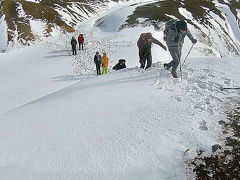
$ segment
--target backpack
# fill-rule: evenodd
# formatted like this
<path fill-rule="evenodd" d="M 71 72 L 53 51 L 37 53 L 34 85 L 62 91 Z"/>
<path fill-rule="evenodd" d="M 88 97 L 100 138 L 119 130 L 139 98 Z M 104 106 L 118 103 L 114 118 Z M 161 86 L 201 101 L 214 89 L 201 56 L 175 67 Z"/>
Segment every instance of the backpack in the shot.
<path fill-rule="evenodd" d="M 80 42 L 84 42 L 84 38 L 83 35 L 79 35 L 78 40 Z"/>
<path fill-rule="evenodd" d="M 76 39 L 74 38 L 72 38 L 71 41 L 71 45 L 75 46 L 77 43 Z"/>
<path fill-rule="evenodd" d="M 142 33 L 139 38 L 137 42 L 137 44 L 138 48 L 143 45 L 143 44 L 148 43 L 146 39 L 144 38 L 146 37 L 148 33 Z"/>
<path fill-rule="evenodd" d="M 176 20 L 172 19 L 170 20 L 165 23 L 164 36 L 164 41 L 166 41 L 167 36 L 170 29 L 172 28 L 173 30 L 173 27 L 172 27 L 176 22 Z"/>

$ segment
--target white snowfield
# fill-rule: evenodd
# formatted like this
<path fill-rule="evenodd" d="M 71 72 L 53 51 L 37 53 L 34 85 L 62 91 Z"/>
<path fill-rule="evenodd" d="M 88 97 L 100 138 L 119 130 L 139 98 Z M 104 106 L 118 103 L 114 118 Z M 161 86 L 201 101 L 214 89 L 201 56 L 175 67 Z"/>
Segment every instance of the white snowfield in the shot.
<path fill-rule="evenodd" d="M 96 27 L 96 18 L 81 25 L 76 34 L 58 36 L 33 46 L 11 51 L 0 55 L 0 180 L 77 180 L 81 179 L 112 180 L 177 180 L 194 179 L 194 174 L 186 170 L 188 160 L 195 157 L 198 149 L 204 150 L 206 154 L 210 154 L 212 145 L 220 143 L 221 127 L 217 121 L 226 120 L 224 111 L 234 106 L 234 100 L 239 99 L 240 90 L 225 90 L 221 88 L 240 87 L 240 57 L 226 58 L 207 57 L 200 52 L 203 45 L 197 42 L 183 68 L 182 80 L 172 78 L 170 71 L 163 69 L 163 63 L 171 61 L 170 54 L 155 44 L 152 49 L 153 63 L 151 69 L 145 70 L 138 68 L 138 51 L 135 43 L 142 32 L 150 32 L 164 44 L 162 31 L 158 32 L 154 31 L 152 27 L 126 29 L 120 32 L 114 32 L 116 27 L 110 27 L 111 31 Z M 121 57 L 126 59 L 127 68 L 96 77 L 95 67 L 93 60 L 96 50 L 109 52 L 110 66 L 114 66 Z M 70 45 L 71 36 L 84 31 L 86 39 L 86 45 L 85 50 L 79 51 L 77 56 L 71 56 Z M 191 45 L 190 41 L 186 38 L 182 54 L 184 59 Z M 191 32 L 195 32 L 191 26 Z M 193 34 L 196 38 L 198 34 Z"/>

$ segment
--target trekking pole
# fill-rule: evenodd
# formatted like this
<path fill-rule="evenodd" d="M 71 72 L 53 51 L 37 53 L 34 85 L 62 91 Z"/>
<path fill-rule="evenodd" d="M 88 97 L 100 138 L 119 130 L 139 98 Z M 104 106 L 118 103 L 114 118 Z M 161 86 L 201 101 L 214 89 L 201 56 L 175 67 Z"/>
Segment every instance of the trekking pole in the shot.
<path fill-rule="evenodd" d="M 222 91 L 225 90 L 236 90 L 240 89 L 240 87 L 236 87 L 224 88 L 223 87 L 219 89 Z"/>
<path fill-rule="evenodd" d="M 181 66 L 181 68 L 182 68 L 185 62 L 191 51 L 194 45 L 193 43 L 186 57 Z"/>
<path fill-rule="evenodd" d="M 182 70 L 181 59 L 180 61 L 180 68 L 181 80 L 182 82 Z"/>
<path fill-rule="evenodd" d="M 180 63 L 180 68 L 181 80 L 182 82 L 182 68 L 184 64 L 192 49 L 194 45 L 193 43 L 190 49 L 187 54 L 187 55 L 184 60 L 182 64 L 181 65 L 181 60 Z"/>

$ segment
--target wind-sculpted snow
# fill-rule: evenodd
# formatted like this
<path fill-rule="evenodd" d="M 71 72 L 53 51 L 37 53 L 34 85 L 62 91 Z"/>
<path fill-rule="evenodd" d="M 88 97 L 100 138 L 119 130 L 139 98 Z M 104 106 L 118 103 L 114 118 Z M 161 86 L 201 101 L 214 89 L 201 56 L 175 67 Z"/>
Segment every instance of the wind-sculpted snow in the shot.
<path fill-rule="evenodd" d="M 137 68 L 131 68 L 92 78 L 58 91 L 24 106 L 0 116 L 0 137 L 3 137 L 0 144 L 1 151 L 0 158 L 0 178 L 5 179 L 9 177 L 16 179 L 66 179 L 66 177 L 73 179 L 119 179 L 151 179 L 155 180 L 176 179 L 186 179 L 184 161 L 196 155 L 196 149 L 200 148 L 206 152 L 211 152 L 211 145 L 215 143 L 220 132 L 218 121 L 223 119 L 224 106 L 231 102 L 227 99 L 239 95 L 238 91 L 221 91 L 222 86 L 239 85 L 239 81 L 231 80 L 231 70 L 224 73 L 210 70 L 216 67 L 230 67 L 227 60 L 215 59 L 191 59 L 192 63 L 184 68 L 183 81 L 179 81 L 171 77 L 170 72 L 163 69 L 161 63 L 156 63 L 147 71 Z M 213 61 L 211 68 L 206 68 L 209 64 L 205 61 Z M 239 67 L 239 63 L 232 71 L 236 72 Z M 231 59 L 234 63 L 238 60 Z"/>

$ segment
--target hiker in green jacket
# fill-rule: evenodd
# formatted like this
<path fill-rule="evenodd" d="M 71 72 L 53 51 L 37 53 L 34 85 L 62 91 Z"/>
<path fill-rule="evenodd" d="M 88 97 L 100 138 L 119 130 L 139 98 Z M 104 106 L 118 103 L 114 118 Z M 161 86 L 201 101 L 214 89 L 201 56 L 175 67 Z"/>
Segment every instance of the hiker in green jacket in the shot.
<path fill-rule="evenodd" d="M 73 55 L 77 55 L 76 47 L 77 43 L 77 42 L 74 36 L 73 35 L 71 41 L 72 51 Z"/>
<path fill-rule="evenodd" d="M 194 44 L 197 42 L 196 38 L 195 40 L 187 27 L 187 23 L 185 21 L 181 20 L 177 21 L 177 20 L 172 19 L 168 21 L 167 21 L 165 25 L 164 36 L 164 42 L 165 40 L 172 58 L 172 61 L 164 64 L 164 68 L 168 70 L 168 69 L 172 68 L 172 75 L 174 78 L 178 78 L 177 71 L 176 71 L 181 59 L 181 54 L 182 48 L 186 34 L 193 44 Z"/>

